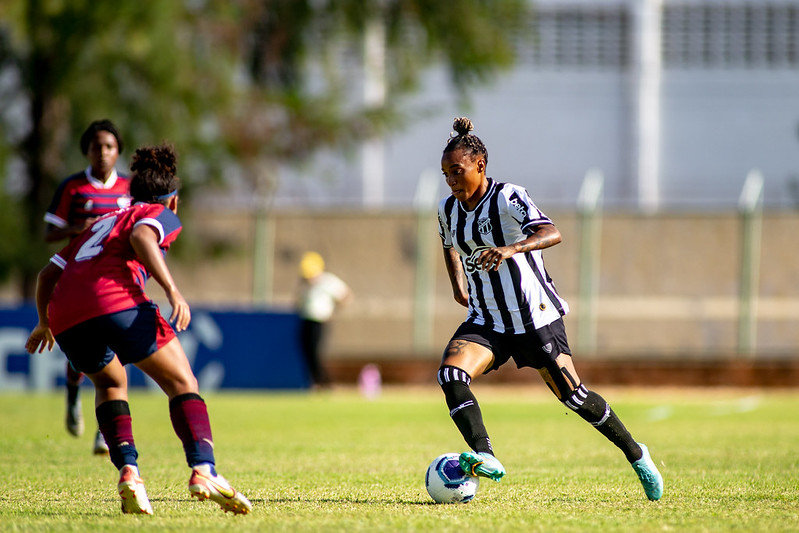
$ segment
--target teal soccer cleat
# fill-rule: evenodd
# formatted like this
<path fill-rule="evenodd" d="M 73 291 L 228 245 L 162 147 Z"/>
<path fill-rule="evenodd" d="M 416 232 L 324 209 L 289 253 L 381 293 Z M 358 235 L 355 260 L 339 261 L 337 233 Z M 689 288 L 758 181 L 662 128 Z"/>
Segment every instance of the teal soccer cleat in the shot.
<path fill-rule="evenodd" d="M 647 446 L 641 443 L 638 443 L 642 450 L 643 456 L 631 464 L 637 474 L 643 486 L 645 493 L 649 500 L 658 500 L 662 497 L 663 491 L 663 479 L 652 459 L 649 453 Z"/>
<path fill-rule="evenodd" d="M 469 451 L 461 453 L 459 457 L 459 463 L 463 471 L 469 475 L 487 477 L 498 483 L 506 473 L 505 469 L 498 459 L 492 455 L 487 453 L 481 453 Z"/>

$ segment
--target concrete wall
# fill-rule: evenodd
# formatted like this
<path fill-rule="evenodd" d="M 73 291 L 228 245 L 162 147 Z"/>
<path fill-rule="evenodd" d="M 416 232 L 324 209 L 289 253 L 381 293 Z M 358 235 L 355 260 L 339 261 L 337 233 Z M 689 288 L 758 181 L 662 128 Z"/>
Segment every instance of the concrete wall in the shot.
<path fill-rule="evenodd" d="M 712 215 L 683 213 L 651 216 L 609 212 L 602 221 L 596 350 L 580 357 L 603 359 L 644 357 L 657 359 L 729 357 L 736 353 L 741 223 L 734 213 Z M 433 261 L 434 315 L 431 338 L 424 349 L 414 350 L 413 333 L 417 224 L 415 214 L 407 212 L 363 214 L 321 213 L 275 214 L 276 237 L 273 306 L 291 309 L 297 286 L 297 261 L 303 250 L 316 249 L 326 258 L 329 270 L 341 276 L 353 289 L 356 299 L 334 318 L 328 352 L 331 359 L 437 358 L 447 339 L 464 317 L 466 311 L 454 302 L 443 266 L 434 215 L 424 220 Z M 242 213 L 215 213 L 200 217 L 184 215 L 188 241 L 195 240 L 211 248 L 224 244 L 229 252 L 216 258 L 206 250 L 195 257 L 178 248 L 168 258 L 186 298 L 196 305 L 224 307 L 249 307 L 253 301 L 252 218 Z M 764 216 L 756 357 L 794 358 L 799 344 L 799 283 L 795 280 L 799 258 L 795 243 L 799 228 L 799 213 L 775 211 Z M 573 308 L 565 323 L 574 348 L 578 330 L 579 233 L 576 216 L 571 212 L 548 212 L 564 235 L 564 242 L 544 253 L 548 271 Z M 152 297 L 160 297 L 158 288 L 152 288 Z"/>

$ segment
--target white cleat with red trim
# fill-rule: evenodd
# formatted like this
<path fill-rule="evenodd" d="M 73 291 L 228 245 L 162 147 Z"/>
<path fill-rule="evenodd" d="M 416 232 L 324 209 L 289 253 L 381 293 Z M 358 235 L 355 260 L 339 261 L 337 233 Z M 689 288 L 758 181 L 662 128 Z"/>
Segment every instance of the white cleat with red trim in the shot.
<path fill-rule="evenodd" d="M 191 495 L 201 501 L 209 499 L 220 505 L 225 512 L 231 511 L 236 514 L 248 514 L 252 509 L 251 503 L 244 495 L 237 491 L 220 475 L 216 473 L 214 466 L 208 463 L 194 465 L 189 483 L 189 488 Z"/>
<path fill-rule="evenodd" d="M 139 475 L 138 467 L 132 465 L 124 465 L 120 470 L 120 479 L 118 485 L 118 489 L 122 502 L 121 508 L 123 513 L 132 514 L 145 514 L 152 515 L 153 511 L 146 492 L 143 481 Z"/>

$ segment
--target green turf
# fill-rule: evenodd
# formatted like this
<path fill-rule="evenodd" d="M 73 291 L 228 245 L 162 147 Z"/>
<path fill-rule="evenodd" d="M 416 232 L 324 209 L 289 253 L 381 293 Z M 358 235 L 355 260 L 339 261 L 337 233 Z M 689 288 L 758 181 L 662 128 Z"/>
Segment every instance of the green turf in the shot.
<path fill-rule="evenodd" d="M 509 474 L 500 484 L 483 479 L 475 501 L 464 505 L 434 505 L 425 492 L 422 475 L 430 461 L 441 453 L 466 449 L 447 413 L 440 390 L 432 388 L 399 388 L 387 390 L 377 400 L 367 401 L 348 388 L 318 394 L 236 393 L 206 395 L 214 430 L 218 470 L 251 499 L 254 509 L 249 516 L 226 515 L 212 503 L 190 500 L 187 489 L 188 473 L 179 442 L 171 430 L 165 398 L 157 393 L 136 392 L 130 398 L 140 465 L 155 513 L 152 517 L 121 515 L 116 491 L 117 473 L 107 459 L 91 456 L 91 422 L 83 438 L 72 438 L 63 428 L 63 394 L 0 394 L 0 531 L 164 530 L 169 531 L 542 531 L 798 531 L 799 523 L 799 393 L 743 390 L 655 390 L 599 389 L 639 440 L 647 443 L 666 480 L 664 499 L 650 503 L 621 453 L 578 417 L 569 413 L 536 383 L 529 388 L 473 387 L 481 402 L 493 443 Z M 91 418 L 91 391 L 84 392 L 84 412 Z"/>

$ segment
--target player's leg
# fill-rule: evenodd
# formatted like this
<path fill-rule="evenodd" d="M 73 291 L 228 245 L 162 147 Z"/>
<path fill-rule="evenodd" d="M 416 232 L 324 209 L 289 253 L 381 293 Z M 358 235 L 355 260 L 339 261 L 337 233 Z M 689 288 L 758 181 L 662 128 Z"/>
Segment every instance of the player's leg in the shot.
<path fill-rule="evenodd" d="M 83 434 L 84 430 L 84 421 L 80 396 L 80 385 L 83 379 L 83 373 L 76 371 L 67 360 L 66 367 L 66 412 L 65 421 L 66 427 L 69 433 L 77 437 Z"/>
<path fill-rule="evenodd" d="M 76 437 L 82 435 L 85 428 L 80 395 L 80 386 L 84 378 L 84 374 L 74 369 L 69 361 L 66 365 L 66 427 L 69 433 Z M 97 455 L 103 455 L 108 453 L 108 447 L 102 434 L 98 426 L 93 443 L 93 453 Z"/>
<path fill-rule="evenodd" d="M 447 405 L 450 410 L 450 416 L 472 451 L 461 454 L 460 458 L 462 468 L 473 475 L 481 475 L 499 481 L 505 474 L 504 468 L 495 457 L 489 436 L 484 424 L 481 411 L 477 400 L 470 388 L 472 376 L 480 375 L 492 366 L 495 356 L 487 347 L 461 339 L 453 338 L 446 347 L 438 373 L 437 380 L 444 393 Z"/>
<path fill-rule="evenodd" d="M 169 400 L 170 416 L 174 430 L 182 442 L 187 462 L 190 467 L 200 463 L 214 464 L 213 440 L 206 404 L 199 394 L 197 381 L 193 373 L 178 338 L 174 336 L 170 341 L 149 356 L 134 364 L 153 379 L 166 394 Z"/>
<path fill-rule="evenodd" d="M 301 321 L 300 332 L 300 340 L 302 350 L 311 380 L 312 385 L 319 386 L 326 385 L 326 377 L 324 373 L 320 358 L 320 352 L 324 331 L 324 324 L 320 322 L 305 319 Z"/>
<path fill-rule="evenodd" d="M 546 367 L 539 370 L 540 374 L 562 403 L 592 425 L 609 440 L 622 450 L 630 463 L 641 458 L 642 453 L 639 446 L 606 401 L 597 393 L 587 389 L 578 376 L 573 364 L 572 357 L 567 354 L 560 354 L 555 361 Z"/>
<path fill-rule="evenodd" d="M 557 358 L 539 371 L 545 382 L 562 403 L 592 425 L 623 452 L 640 478 L 649 499 L 656 500 L 662 496 L 662 479 L 650 457 L 648 451 L 644 445 L 637 443 L 608 403 L 597 393 L 588 389 L 581 381 L 574 367 L 571 355 L 562 352 Z"/>
<path fill-rule="evenodd" d="M 199 393 L 197 381 L 192 371 L 187 358 L 177 337 L 173 338 L 149 356 L 135 364 L 156 382 L 169 398 L 170 417 L 173 427 L 183 446 L 187 462 L 192 471 L 189 483 L 189 489 L 192 495 L 200 500 L 211 499 L 217 503 L 226 511 L 245 514 L 251 511 L 251 504 L 246 497 L 231 487 L 227 480 L 216 472 L 212 433 L 206 405 Z"/>
<path fill-rule="evenodd" d="M 124 367 L 114 355 L 110 362 L 98 372 L 88 374 L 96 389 L 95 405 L 98 424 L 108 446 L 110 459 L 120 474 L 118 489 L 122 502 L 122 511 L 126 513 L 143 514 L 153 514 L 143 481 L 140 476 L 137 462 L 138 454 L 135 444 L 132 429 L 132 423 L 127 394 L 127 377 Z"/>

